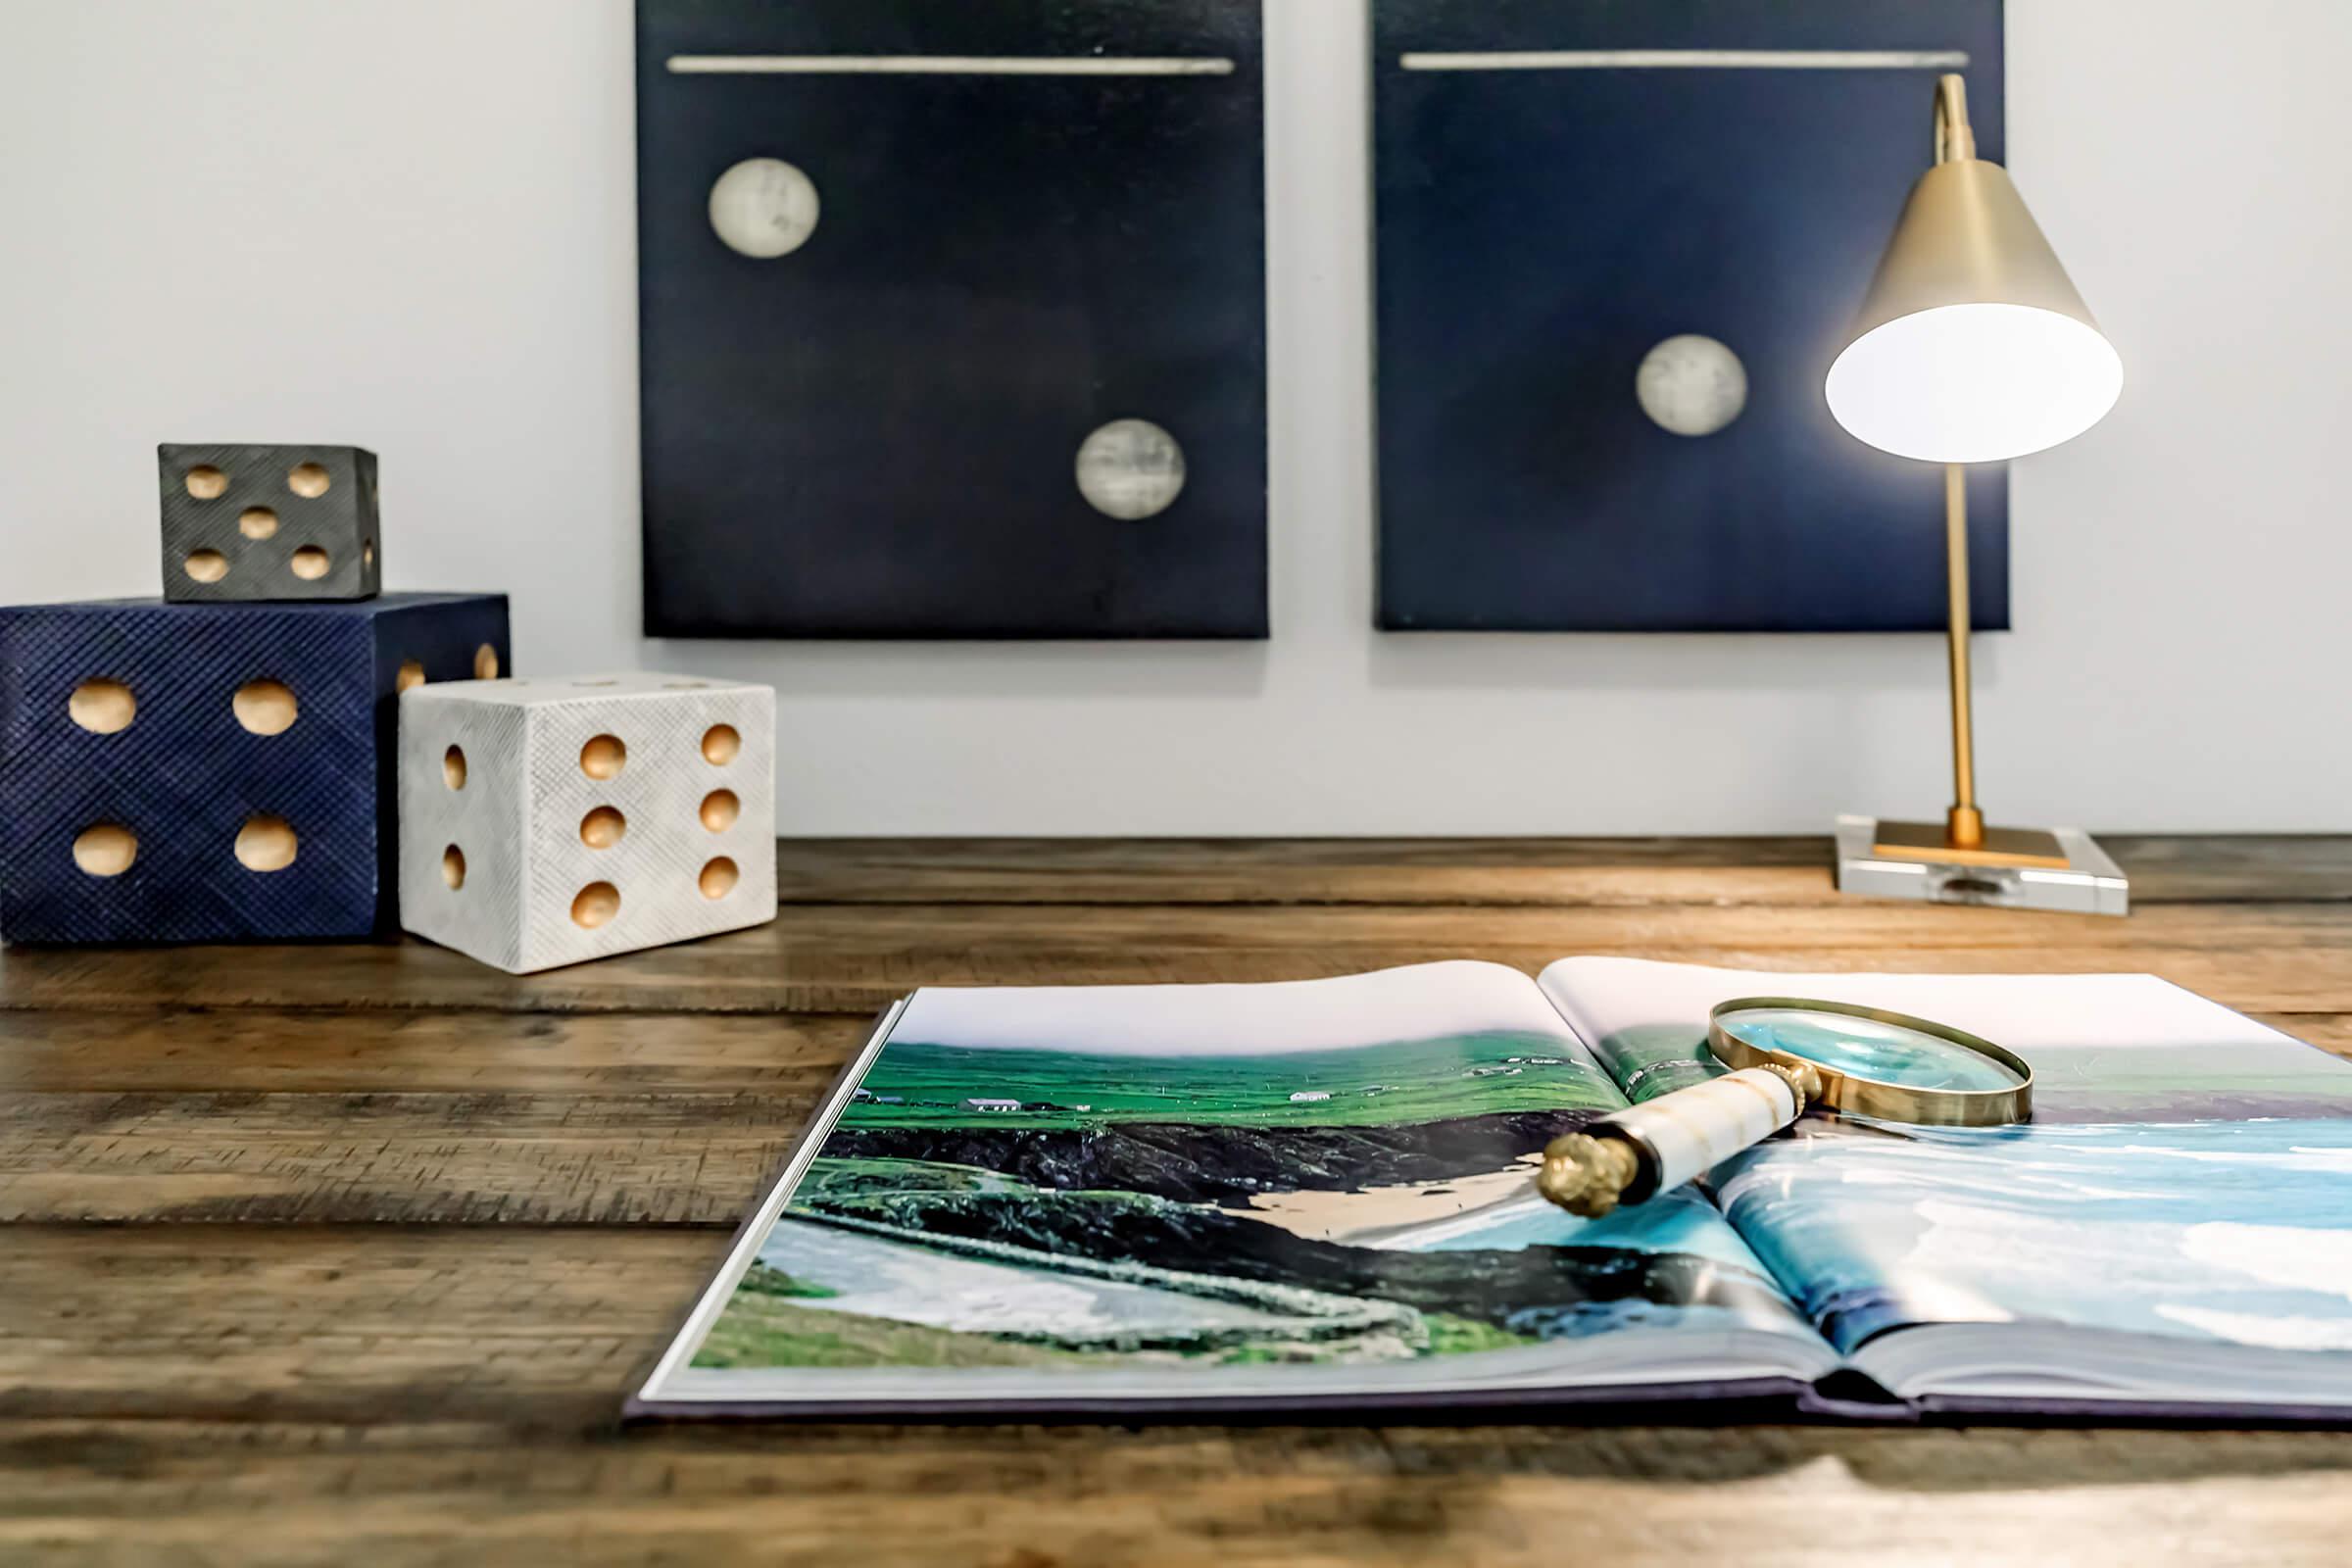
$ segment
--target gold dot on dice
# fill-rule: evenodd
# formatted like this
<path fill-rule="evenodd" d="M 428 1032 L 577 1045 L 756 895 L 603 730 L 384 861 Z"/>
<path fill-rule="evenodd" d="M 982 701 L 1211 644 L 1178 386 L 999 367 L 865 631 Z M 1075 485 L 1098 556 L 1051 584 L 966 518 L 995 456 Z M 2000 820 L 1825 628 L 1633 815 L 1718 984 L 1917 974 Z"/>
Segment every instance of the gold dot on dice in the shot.
<path fill-rule="evenodd" d="M 731 858 L 721 857 L 712 859 L 704 866 L 699 878 L 699 887 L 704 897 L 710 900 L 722 899 L 737 886 L 740 878 L 739 868 Z"/>
<path fill-rule="evenodd" d="M 325 494 L 330 485 L 330 476 L 323 466 L 316 463 L 305 463 L 292 467 L 287 476 L 288 488 L 297 495 L 309 499 L 316 499 Z"/>
<path fill-rule="evenodd" d="M 709 794 L 702 803 L 699 813 L 702 824 L 710 832 L 721 832 L 732 826 L 740 816 L 740 801 L 732 791 L 722 789 Z"/>
<path fill-rule="evenodd" d="M 580 752 L 580 767 L 586 775 L 594 779 L 608 780 L 616 776 L 626 763 L 627 753 L 625 745 L 614 735 L 600 734 L 587 741 Z"/>
<path fill-rule="evenodd" d="M 291 558 L 290 568 L 298 578 L 315 581 L 323 578 L 330 569 L 330 561 L 327 552 L 314 544 L 299 548 Z"/>
<path fill-rule="evenodd" d="M 77 866 L 86 874 L 96 877 L 113 877 L 128 869 L 136 858 L 137 838 L 128 828 L 110 822 L 102 822 L 83 830 L 75 839 L 73 846 L 73 857 Z"/>
<path fill-rule="evenodd" d="M 465 882 L 466 869 L 466 858 L 461 849 L 453 844 L 445 849 L 442 858 L 442 872 L 446 886 L 454 891 L 462 888 Z"/>
<path fill-rule="evenodd" d="M 188 495 L 194 499 L 205 500 L 217 499 L 225 492 L 227 485 L 226 475 L 219 468 L 206 465 L 190 468 L 184 476 L 184 486 Z"/>
<path fill-rule="evenodd" d="M 298 842 L 294 829 L 282 817 L 257 813 L 246 820 L 235 839 L 234 855 L 241 864 L 256 872 L 275 872 L 292 864 L 297 858 Z"/>
<path fill-rule="evenodd" d="M 98 734 L 113 734 L 127 728 L 135 717 L 137 705 L 131 690 L 122 682 L 104 678 L 91 678 L 79 683 L 69 696 L 69 716 L 74 724 L 86 731 Z"/>
<path fill-rule="evenodd" d="M 251 507 L 241 513 L 238 519 L 239 531 L 247 539 L 257 541 L 267 540 L 274 536 L 278 528 L 278 517 L 273 510 L 264 507 Z"/>
<path fill-rule="evenodd" d="M 468 768 L 466 756 L 461 746 L 451 745 L 444 753 L 444 776 L 447 787 L 454 791 L 463 790 L 466 785 Z"/>
<path fill-rule="evenodd" d="M 299 710 L 295 694 L 283 683 L 269 679 L 258 679 L 238 688 L 232 699 L 232 710 L 239 724 L 250 733 L 263 736 L 279 735 L 296 723 Z"/>
<path fill-rule="evenodd" d="M 733 761 L 742 749 L 740 733 L 731 725 L 719 724 L 707 731 L 701 743 L 702 754 L 708 761 L 715 765 L 725 765 Z"/>
<path fill-rule="evenodd" d="M 572 903 L 571 916 L 575 923 L 586 929 L 602 927 L 617 914 L 620 905 L 620 893 L 612 883 L 599 881 L 583 888 Z"/>
<path fill-rule="evenodd" d="M 396 679 L 396 692 L 406 692 L 427 683 L 425 672 L 419 661 L 410 660 L 402 662 L 398 668 Z"/>
<path fill-rule="evenodd" d="M 626 832 L 626 819 L 622 812 L 612 807 L 599 807 L 590 810 L 583 818 L 580 825 L 580 837 L 583 843 L 594 849 L 608 849 L 618 843 Z"/>
<path fill-rule="evenodd" d="M 493 680 L 499 677 L 501 665 L 497 651 L 492 645 L 484 644 L 477 647 L 473 659 L 473 675 L 477 680 Z"/>
<path fill-rule="evenodd" d="M 221 580 L 227 573 L 228 562 L 220 552 L 209 549 L 200 549 L 190 554 L 182 564 L 190 579 L 207 584 Z"/>

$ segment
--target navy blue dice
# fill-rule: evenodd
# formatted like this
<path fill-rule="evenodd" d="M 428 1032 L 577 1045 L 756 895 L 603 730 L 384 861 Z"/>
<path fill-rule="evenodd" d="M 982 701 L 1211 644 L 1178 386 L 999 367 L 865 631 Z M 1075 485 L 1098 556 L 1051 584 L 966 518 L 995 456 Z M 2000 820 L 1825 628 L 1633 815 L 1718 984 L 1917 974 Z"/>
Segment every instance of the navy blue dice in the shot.
<path fill-rule="evenodd" d="M 495 677 L 512 662 L 505 596 L 408 593 L 349 603 L 206 605 L 133 600 L 0 609 L 0 941 L 42 943 L 155 943 L 363 937 L 396 929 L 397 694 L 421 682 Z"/>

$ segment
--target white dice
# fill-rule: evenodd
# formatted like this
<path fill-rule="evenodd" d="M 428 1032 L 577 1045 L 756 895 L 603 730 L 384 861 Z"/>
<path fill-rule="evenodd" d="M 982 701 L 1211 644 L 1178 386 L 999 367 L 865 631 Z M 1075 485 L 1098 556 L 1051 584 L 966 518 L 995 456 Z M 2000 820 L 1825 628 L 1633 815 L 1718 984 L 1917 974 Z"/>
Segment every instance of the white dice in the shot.
<path fill-rule="evenodd" d="M 513 973 L 524 973 L 764 923 L 775 916 L 774 698 L 769 687 L 660 674 L 458 682 L 418 686 L 400 697 L 400 904 L 404 929 Z"/>

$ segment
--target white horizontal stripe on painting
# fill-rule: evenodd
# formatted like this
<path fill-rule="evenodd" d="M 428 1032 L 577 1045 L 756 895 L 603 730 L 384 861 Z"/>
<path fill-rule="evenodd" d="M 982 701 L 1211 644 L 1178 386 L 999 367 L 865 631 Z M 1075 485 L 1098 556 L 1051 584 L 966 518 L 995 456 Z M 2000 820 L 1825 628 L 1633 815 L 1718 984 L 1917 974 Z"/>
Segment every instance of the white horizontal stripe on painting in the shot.
<path fill-rule="evenodd" d="M 1966 51 L 1623 50 L 1440 52 L 1409 52 L 1399 56 L 1402 68 L 1409 71 L 1470 71 L 1618 69 L 1958 70 L 1970 64 Z"/>
<path fill-rule="evenodd" d="M 1230 75 L 1237 69 L 1233 59 L 1210 57 L 1046 57 L 680 55 L 667 58 L 666 70 L 677 74 L 907 74 L 911 75 L 952 74 L 1026 76 L 1170 76 Z"/>

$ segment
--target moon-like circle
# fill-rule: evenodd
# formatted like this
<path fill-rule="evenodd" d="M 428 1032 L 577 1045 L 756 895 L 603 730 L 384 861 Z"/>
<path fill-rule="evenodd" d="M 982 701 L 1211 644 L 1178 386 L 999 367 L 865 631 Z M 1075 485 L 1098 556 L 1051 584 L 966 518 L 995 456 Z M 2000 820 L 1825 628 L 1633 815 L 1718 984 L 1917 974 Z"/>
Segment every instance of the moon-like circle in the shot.
<path fill-rule="evenodd" d="M 1156 515 L 1174 503 L 1184 487 L 1188 467 L 1182 448 L 1170 433 L 1155 423 L 1139 418 L 1122 418 L 1102 425 L 1087 437 L 1076 454 L 1076 484 L 1084 499 L 1101 514 L 1121 520 L 1138 520 Z"/>
<path fill-rule="evenodd" d="M 816 228 L 821 205 L 815 185 L 801 169 L 780 160 L 762 157 L 738 162 L 723 172 L 711 188 L 709 200 L 709 221 L 722 242 L 741 255 L 763 260 L 781 257 L 802 248 Z"/>
<path fill-rule="evenodd" d="M 1674 434 L 1695 438 L 1715 433 L 1739 418 L 1747 399 L 1747 377 L 1739 356 L 1721 341 L 1699 334 L 1680 334 L 1660 341 L 1643 358 L 1636 375 L 1636 393 L 1642 409 L 1657 425 Z"/>

